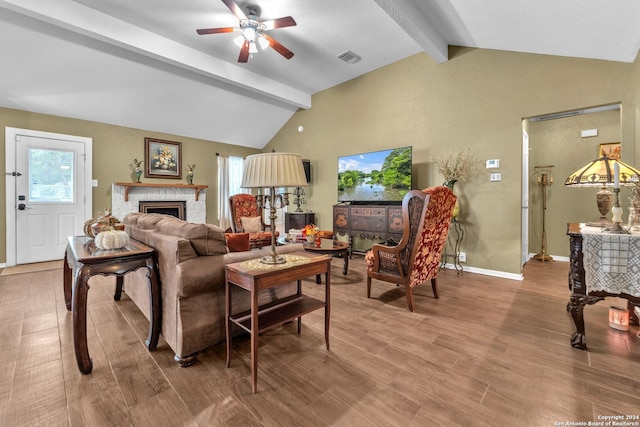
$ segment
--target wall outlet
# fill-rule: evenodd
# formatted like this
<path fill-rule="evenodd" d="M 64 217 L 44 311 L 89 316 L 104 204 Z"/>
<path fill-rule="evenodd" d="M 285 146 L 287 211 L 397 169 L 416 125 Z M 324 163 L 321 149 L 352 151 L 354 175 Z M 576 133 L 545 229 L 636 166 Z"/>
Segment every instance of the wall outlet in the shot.
<path fill-rule="evenodd" d="M 458 256 L 458 259 L 460 263 L 465 263 L 466 261 L 466 253 L 464 252 L 460 252 Z"/>

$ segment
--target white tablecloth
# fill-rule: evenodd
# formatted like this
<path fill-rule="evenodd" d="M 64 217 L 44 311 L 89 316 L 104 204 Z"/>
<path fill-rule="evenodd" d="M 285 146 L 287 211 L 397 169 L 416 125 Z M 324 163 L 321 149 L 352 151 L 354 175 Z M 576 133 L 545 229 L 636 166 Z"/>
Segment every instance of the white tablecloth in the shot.
<path fill-rule="evenodd" d="M 615 294 L 625 293 L 633 296 L 640 297 L 640 234 L 613 234 L 605 232 L 600 228 L 581 225 L 581 232 L 583 236 L 583 260 L 587 292 L 598 291 L 604 291 Z"/>

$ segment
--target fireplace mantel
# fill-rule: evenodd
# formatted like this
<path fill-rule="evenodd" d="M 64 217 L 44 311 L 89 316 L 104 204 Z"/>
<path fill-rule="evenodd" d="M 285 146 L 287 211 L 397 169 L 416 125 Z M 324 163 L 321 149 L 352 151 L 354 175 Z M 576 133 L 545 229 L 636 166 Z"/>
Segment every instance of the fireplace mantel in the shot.
<path fill-rule="evenodd" d="M 126 182 L 115 182 L 112 184 L 120 186 L 125 187 L 124 202 L 128 201 L 128 194 L 131 187 L 164 187 L 188 189 L 190 188 L 194 189 L 195 193 L 195 201 L 198 201 L 199 195 L 202 190 L 208 188 L 208 185 L 185 184 L 166 184 L 158 183 L 154 184 L 148 183 Z"/>

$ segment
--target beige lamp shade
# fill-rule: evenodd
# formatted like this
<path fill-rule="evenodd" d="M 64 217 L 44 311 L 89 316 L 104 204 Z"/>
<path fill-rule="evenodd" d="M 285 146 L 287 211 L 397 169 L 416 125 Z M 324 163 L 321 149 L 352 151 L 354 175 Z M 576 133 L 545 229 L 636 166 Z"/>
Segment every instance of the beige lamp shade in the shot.
<path fill-rule="evenodd" d="M 274 153 L 266 153 L 247 156 L 245 159 L 241 187 L 246 188 L 292 187 L 298 187 L 307 186 L 307 183 L 301 156 L 294 153 L 284 153 L 276 152 Z"/>
<path fill-rule="evenodd" d="M 619 183 L 627 185 L 637 183 L 640 179 L 640 171 L 630 166 L 619 160 L 612 159 L 604 156 L 590 162 L 573 173 L 565 180 L 565 185 L 574 186 L 603 186 L 614 183 L 614 165 L 617 161 L 620 170 L 619 175 Z"/>

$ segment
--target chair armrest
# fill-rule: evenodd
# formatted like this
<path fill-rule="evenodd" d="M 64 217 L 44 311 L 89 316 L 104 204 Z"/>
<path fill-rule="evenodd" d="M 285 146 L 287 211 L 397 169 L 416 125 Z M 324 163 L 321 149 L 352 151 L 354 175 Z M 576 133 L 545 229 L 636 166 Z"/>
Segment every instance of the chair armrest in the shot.
<path fill-rule="evenodd" d="M 400 245 L 393 246 L 389 246 L 380 244 L 374 244 L 371 249 L 373 256 L 373 263 L 372 272 L 380 272 L 380 257 L 387 259 L 387 264 L 395 263 L 395 267 L 398 273 L 402 276 L 404 275 L 403 269 L 401 263 L 400 256 L 400 252 L 404 247 Z"/>

